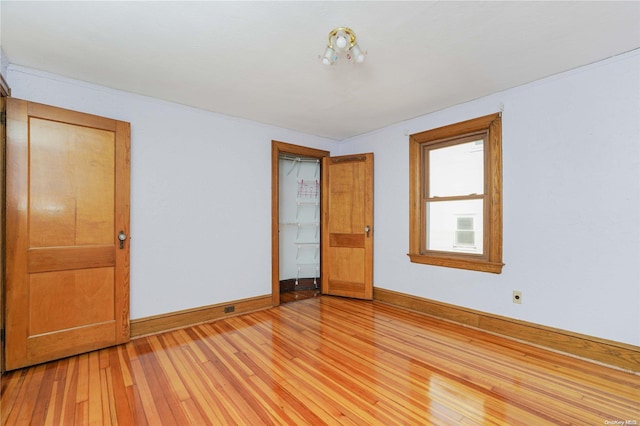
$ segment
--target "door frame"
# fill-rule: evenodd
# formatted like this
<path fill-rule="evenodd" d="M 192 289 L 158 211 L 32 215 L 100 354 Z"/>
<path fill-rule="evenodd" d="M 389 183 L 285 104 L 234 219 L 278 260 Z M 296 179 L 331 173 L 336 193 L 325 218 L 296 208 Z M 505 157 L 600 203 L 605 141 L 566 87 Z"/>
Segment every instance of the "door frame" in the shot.
<path fill-rule="evenodd" d="M 6 199 L 5 194 L 5 166 L 6 162 L 5 155 L 6 127 L 6 97 L 9 97 L 11 91 L 2 74 L 0 72 L 0 115 L 2 123 L 0 126 L 0 337 L 0 375 L 5 371 L 4 360 L 5 340 L 4 336 L 5 326 L 4 318 L 5 312 L 4 267 L 5 263 L 5 215 L 4 217 Z"/>
<path fill-rule="evenodd" d="M 279 216 L 279 200 L 280 186 L 279 181 L 280 171 L 279 160 L 280 154 L 288 154 L 319 159 L 330 156 L 330 152 L 326 151 L 283 142 L 272 140 L 272 305 L 277 307 L 280 303 L 280 270 L 279 266 L 280 260 L 280 250 L 279 235 L 280 231 Z M 322 223 L 322 208 L 320 208 L 320 223 Z"/>

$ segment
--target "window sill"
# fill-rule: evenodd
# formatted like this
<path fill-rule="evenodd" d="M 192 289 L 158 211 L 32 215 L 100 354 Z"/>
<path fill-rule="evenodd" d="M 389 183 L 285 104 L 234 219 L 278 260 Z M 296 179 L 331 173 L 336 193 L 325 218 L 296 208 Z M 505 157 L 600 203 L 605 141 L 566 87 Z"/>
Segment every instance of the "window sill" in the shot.
<path fill-rule="evenodd" d="M 487 260 L 475 258 L 465 258 L 449 256 L 422 255 L 409 253 L 408 255 L 412 263 L 417 263 L 430 265 L 447 267 L 499 274 L 502 272 L 503 263 L 492 262 Z"/>

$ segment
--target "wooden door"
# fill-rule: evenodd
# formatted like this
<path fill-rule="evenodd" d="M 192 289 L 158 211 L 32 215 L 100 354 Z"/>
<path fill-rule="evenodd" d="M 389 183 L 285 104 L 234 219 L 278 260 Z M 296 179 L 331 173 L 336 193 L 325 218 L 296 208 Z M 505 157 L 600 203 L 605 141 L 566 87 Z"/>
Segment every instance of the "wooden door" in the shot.
<path fill-rule="evenodd" d="M 130 128 L 128 123 L 15 99 L 7 99 L 6 194 L 6 369 L 10 370 L 129 341 L 129 243 L 129 210 Z M 120 233 L 125 241 L 118 241 Z"/>
<path fill-rule="evenodd" d="M 322 226 L 322 290 L 323 294 L 372 300 L 373 294 L 373 154 L 363 154 L 324 158 L 322 170 L 322 209 L 323 213 Z"/>

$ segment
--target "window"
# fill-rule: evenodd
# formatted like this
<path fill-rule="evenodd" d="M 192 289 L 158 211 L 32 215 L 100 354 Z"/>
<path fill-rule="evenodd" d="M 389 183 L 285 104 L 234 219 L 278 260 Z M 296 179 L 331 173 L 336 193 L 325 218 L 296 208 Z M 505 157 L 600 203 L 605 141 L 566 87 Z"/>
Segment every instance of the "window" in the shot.
<path fill-rule="evenodd" d="M 499 113 L 419 133 L 410 136 L 410 250 L 409 255 L 411 262 L 496 273 L 502 272 L 502 199 L 501 120 Z"/>

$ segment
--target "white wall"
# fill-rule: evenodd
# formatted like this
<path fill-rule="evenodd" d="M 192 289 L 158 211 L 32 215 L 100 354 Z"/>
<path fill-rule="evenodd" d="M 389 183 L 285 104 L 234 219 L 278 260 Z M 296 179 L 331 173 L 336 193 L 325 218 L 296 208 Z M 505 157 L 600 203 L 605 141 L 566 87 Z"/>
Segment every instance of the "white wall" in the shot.
<path fill-rule="evenodd" d="M 7 69 L 9 64 L 8 59 L 4 53 L 0 46 L 0 73 L 5 79 L 6 80 L 7 73 Z"/>
<path fill-rule="evenodd" d="M 332 151 L 336 143 L 326 139 L 114 90 L 10 65 L 7 79 L 15 97 L 131 122 L 131 319 L 271 293 L 271 139 Z"/>
<path fill-rule="evenodd" d="M 375 234 L 374 282 L 375 286 L 487 312 L 640 346 L 640 50 L 418 118 L 345 141 L 339 153 L 375 152 Z M 499 111 L 504 106 L 503 124 L 504 270 L 500 275 L 409 263 L 408 256 L 408 135 Z M 522 290 L 522 305 L 512 303 L 512 290 Z"/>

